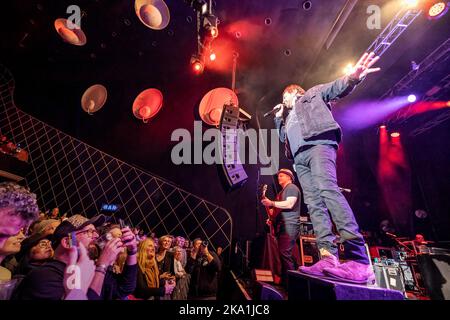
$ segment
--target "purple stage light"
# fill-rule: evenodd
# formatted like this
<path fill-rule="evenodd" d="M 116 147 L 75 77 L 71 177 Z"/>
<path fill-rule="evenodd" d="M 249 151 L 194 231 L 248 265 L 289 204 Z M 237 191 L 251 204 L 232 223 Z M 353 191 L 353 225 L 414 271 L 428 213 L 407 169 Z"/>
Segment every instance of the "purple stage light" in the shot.
<path fill-rule="evenodd" d="M 417 99 L 418 98 L 414 95 L 413 94 L 409 95 L 407 99 L 408 99 L 408 102 L 412 103 L 416 101 Z"/>
<path fill-rule="evenodd" d="M 350 129 L 357 129 L 355 130 L 366 128 L 381 122 L 392 114 L 405 107 L 409 104 L 405 96 L 398 96 L 380 101 L 378 100 L 368 100 L 356 102 L 355 104 L 347 105 L 342 108 L 335 108 L 335 114 L 339 123 L 341 123 L 343 127 Z"/>

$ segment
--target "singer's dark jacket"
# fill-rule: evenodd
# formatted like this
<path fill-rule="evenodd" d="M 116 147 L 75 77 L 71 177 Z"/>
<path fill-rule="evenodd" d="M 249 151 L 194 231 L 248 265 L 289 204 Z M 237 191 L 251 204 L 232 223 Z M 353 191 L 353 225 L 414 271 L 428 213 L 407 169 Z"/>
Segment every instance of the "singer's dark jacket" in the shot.
<path fill-rule="evenodd" d="M 335 120 L 332 114 L 329 102 L 336 99 L 341 98 L 349 94 L 362 80 L 352 80 L 349 76 L 345 76 L 326 84 L 317 85 L 305 92 L 304 96 L 299 99 L 291 111 L 296 113 L 300 130 L 299 137 L 307 141 L 327 132 L 336 132 L 336 140 L 339 144 L 342 135 L 340 126 Z M 282 142 L 286 141 L 285 123 L 282 117 L 274 117 L 275 125 L 279 132 L 279 137 Z"/>

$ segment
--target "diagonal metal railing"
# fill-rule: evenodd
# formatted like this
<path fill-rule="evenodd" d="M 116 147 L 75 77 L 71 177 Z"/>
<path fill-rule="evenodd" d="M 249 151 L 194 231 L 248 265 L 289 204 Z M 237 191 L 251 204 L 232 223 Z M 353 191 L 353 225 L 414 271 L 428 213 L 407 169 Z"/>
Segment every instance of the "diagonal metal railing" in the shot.
<path fill-rule="evenodd" d="M 0 65 L 0 128 L 2 132 L 21 145 L 29 152 L 32 171 L 26 178 L 28 186 L 38 195 L 40 205 L 43 210 L 59 207 L 61 212 L 78 213 L 91 216 L 99 212 L 103 203 L 112 203 L 119 204 L 126 219 L 132 225 L 155 233 L 160 236 L 165 234 L 180 235 L 192 239 L 198 236 L 209 241 L 214 248 L 220 246 L 225 249 L 230 248 L 232 239 L 232 219 L 227 210 L 178 187 L 171 182 L 126 163 L 82 142 L 43 122 L 27 114 L 16 107 L 13 100 L 14 80 L 11 74 L 4 66 Z"/>

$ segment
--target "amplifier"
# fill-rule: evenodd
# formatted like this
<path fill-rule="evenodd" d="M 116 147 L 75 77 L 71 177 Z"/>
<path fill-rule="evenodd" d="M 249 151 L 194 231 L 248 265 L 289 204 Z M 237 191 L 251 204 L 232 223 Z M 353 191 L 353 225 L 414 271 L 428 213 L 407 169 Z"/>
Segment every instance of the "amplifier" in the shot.
<path fill-rule="evenodd" d="M 300 236 L 300 264 L 303 266 L 310 266 L 319 261 L 320 257 L 319 250 L 317 246 L 316 239 L 312 237 L 310 237 Z"/>
<path fill-rule="evenodd" d="M 419 291 L 418 287 L 416 284 L 416 280 L 415 276 L 414 271 L 410 265 L 408 263 L 404 262 L 400 262 L 400 266 L 402 270 L 404 280 L 405 288 L 406 291 Z"/>
<path fill-rule="evenodd" d="M 371 246 L 369 249 L 371 258 L 374 259 L 374 258 L 385 259 L 394 259 L 394 255 L 392 250 L 393 249 L 389 247 Z"/>
<path fill-rule="evenodd" d="M 379 287 L 389 289 L 401 291 L 405 295 L 405 285 L 403 276 L 403 272 L 399 266 L 387 266 L 382 264 L 376 263 L 373 267 L 376 279 L 376 282 Z"/>
<path fill-rule="evenodd" d="M 315 263 L 319 261 L 320 255 L 319 249 L 317 245 L 316 238 L 311 236 L 305 236 L 301 235 L 299 238 L 300 254 L 300 265 L 305 266 L 310 266 Z M 345 261 L 344 254 L 344 246 L 339 241 L 337 242 L 338 248 L 338 255 L 341 262 Z"/>

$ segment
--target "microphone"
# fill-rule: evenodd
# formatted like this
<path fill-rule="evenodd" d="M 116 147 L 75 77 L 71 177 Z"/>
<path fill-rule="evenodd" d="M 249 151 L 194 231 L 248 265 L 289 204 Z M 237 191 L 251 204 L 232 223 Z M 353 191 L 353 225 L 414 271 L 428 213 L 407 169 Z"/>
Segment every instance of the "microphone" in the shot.
<path fill-rule="evenodd" d="M 271 115 L 276 113 L 281 110 L 282 106 L 285 106 L 282 104 L 278 104 L 280 105 L 275 106 L 272 110 L 264 114 L 263 117 L 267 117 Z"/>

